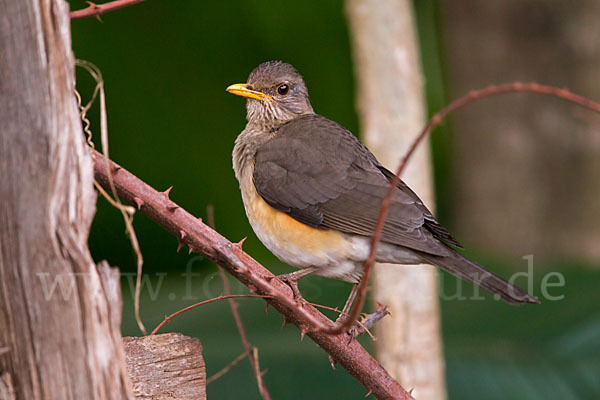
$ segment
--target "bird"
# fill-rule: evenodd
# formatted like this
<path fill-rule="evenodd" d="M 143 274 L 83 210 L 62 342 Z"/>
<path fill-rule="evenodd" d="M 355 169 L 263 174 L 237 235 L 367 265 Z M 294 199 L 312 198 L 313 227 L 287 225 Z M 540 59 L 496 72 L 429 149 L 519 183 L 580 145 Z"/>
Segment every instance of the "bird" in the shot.
<path fill-rule="evenodd" d="M 310 273 L 357 284 L 363 275 L 363 266 L 370 250 L 370 239 L 375 228 L 380 206 L 394 174 L 382 165 L 372 153 L 356 136 L 339 124 L 314 112 L 305 82 L 299 72 L 290 64 L 280 61 L 268 61 L 259 65 L 250 73 L 247 82 L 228 86 L 226 92 L 246 98 L 247 124 L 235 141 L 233 152 L 233 168 L 240 187 L 242 200 L 250 225 L 261 242 L 282 262 L 301 269 L 293 273 L 280 275 L 297 296 L 297 280 Z M 376 261 L 397 264 L 432 264 L 456 276 L 487 290 L 510 304 L 537 303 L 537 299 L 457 251 L 463 247 L 435 218 L 417 195 L 401 180 L 395 188 L 376 254 Z"/>

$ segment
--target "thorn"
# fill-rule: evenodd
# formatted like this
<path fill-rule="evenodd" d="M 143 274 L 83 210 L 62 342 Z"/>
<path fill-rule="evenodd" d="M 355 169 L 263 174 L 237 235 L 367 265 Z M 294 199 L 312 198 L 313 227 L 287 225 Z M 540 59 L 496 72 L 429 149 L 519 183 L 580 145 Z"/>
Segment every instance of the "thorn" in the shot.
<path fill-rule="evenodd" d="M 185 246 L 185 243 L 184 245 L 183 241 L 178 240 L 178 246 L 176 252 L 178 253 L 181 249 L 181 248 Z"/>
<path fill-rule="evenodd" d="M 123 168 L 121 166 L 114 164 L 112 164 L 111 167 L 111 172 L 114 176 L 115 175 Z"/>
<path fill-rule="evenodd" d="M 167 206 L 168 211 L 172 212 L 172 213 L 176 211 L 180 207 L 174 203 L 172 203 L 172 205 Z"/>
<path fill-rule="evenodd" d="M 248 284 L 247 286 L 251 292 L 254 292 L 252 293 L 256 292 L 257 289 L 256 286 L 252 285 L 253 284 Z"/>
<path fill-rule="evenodd" d="M 137 197 L 134 197 L 134 201 L 138 210 L 141 210 L 141 207 L 144 203 L 145 202 L 141 199 Z"/>
<path fill-rule="evenodd" d="M 330 354 L 329 357 L 329 362 L 333 370 L 335 371 L 337 370 L 335 366 L 336 362 L 332 356 Z"/>
<path fill-rule="evenodd" d="M 370 391 L 364 396 L 365 398 L 368 397 L 372 394 L 372 390 L 368 390 Z"/>
<path fill-rule="evenodd" d="M 192 247 L 190 245 L 189 247 L 188 254 L 191 254 L 193 251 Z"/>
<path fill-rule="evenodd" d="M 269 314 L 269 303 L 267 302 L 265 302 L 265 313 L 268 314 Z"/>
<path fill-rule="evenodd" d="M 244 243 L 247 238 L 248 237 L 244 237 L 244 238 L 239 241 L 240 242 L 234 243 L 234 246 L 238 247 L 241 251 L 242 247 L 243 243 Z"/>
<path fill-rule="evenodd" d="M 199 217 L 197 218 L 199 222 L 202 222 L 203 221 L 202 217 Z"/>
<path fill-rule="evenodd" d="M 268 369 L 268 368 L 260 372 L 260 376 L 262 377 L 267 373 Z"/>
<path fill-rule="evenodd" d="M 267 281 L 267 282 L 271 282 L 275 277 L 276 276 L 263 276 L 263 279 Z"/>
<path fill-rule="evenodd" d="M 289 321 L 285 315 L 283 317 L 283 322 L 281 328 L 282 328 L 289 324 Z"/>
<path fill-rule="evenodd" d="M 301 327 L 300 330 L 301 328 L 301 339 L 300 339 L 302 342 L 305 336 L 308 331 L 305 327 Z"/>
<path fill-rule="evenodd" d="M 185 238 L 187 235 L 185 231 L 181 230 L 179 230 L 180 237 L 182 240 L 185 239 Z"/>
<path fill-rule="evenodd" d="M 412 396 L 412 394 L 414 390 L 414 388 L 410 388 L 408 391 L 408 394 Z"/>
<path fill-rule="evenodd" d="M 167 197 L 165 198 L 169 198 L 170 191 L 172 190 L 173 186 L 171 186 L 164 191 L 161 193 L 163 194 Z"/>

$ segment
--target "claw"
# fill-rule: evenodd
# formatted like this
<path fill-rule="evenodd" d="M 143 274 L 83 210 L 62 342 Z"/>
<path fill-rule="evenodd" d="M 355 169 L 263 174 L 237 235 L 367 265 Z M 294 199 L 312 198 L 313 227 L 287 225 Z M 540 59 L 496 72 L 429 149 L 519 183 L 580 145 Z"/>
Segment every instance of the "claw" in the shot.
<path fill-rule="evenodd" d="M 296 277 L 291 274 L 285 274 L 277 276 L 278 279 L 284 283 L 291 289 L 294 299 L 299 306 L 303 306 L 304 299 L 300 292 L 298 287 L 298 283 Z"/>

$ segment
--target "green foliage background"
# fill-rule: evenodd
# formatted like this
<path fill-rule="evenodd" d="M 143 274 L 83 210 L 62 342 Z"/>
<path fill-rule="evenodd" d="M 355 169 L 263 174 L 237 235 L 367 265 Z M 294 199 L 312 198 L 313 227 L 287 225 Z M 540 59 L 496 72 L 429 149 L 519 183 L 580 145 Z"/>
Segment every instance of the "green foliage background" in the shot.
<path fill-rule="evenodd" d="M 112 158 L 159 190 L 173 185 L 172 198 L 195 215 L 205 218 L 207 204 L 214 204 L 217 229 L 233 241 L 249 236 L 243 248 L 276 273 L 290 271 L 258 242 L 246 219 L 231 165 L 232 143 L 245 124 L 244 100 L 224 92 L 227 85 L 243 81 L 258 63 L 276 58 L 294 64 L 306 79 L 315 110 L 358 133 L 358 121 L 354 106 L 354 87 L 350 44 L 341 1 L 225 1 L 215 2 L 152 0 L 102 16 L 103 23 L 91 18 L 72 22 L 73 47 L 76 57 L 94 62 L 104 73 Z M 534 295 L 538 295 L 544 271 L 562 270 L 567 286 L 553 289 L 565 299 L 538 306 L 514 308 L 494 301 L 442 301 L 444 340 L 449 396 L 454 399 L 567 399 L 600 398 L 600 317 L 596 284 L 600 274 L 583 266 L 562 267 L 569 263 L 563 259 L 534 276 Z M 265 315 L 262 300 L 241 300 L 241 310 L 252 343 L 259 347 L 262 368 L 269 370 L 264 378 L 274 398 L 362 398 L 366 391 L 343 370 L 332 371 L 325 355 L 308 339 L 301 343 L 296 327 L 280 328 L 281 318 L 274 312 Z M 145 260 L 145 270 L 156 295 L 145 287 L 141 314 L 147 327 L 155 327 L 165 315 L 199 300 L 222 293 L 214 265 L 198 256 L 176 253 L 176 239 L 140 214 L 134 220 Z M 226 303 L 205 306 L 179 317 L 165 329 L 199 337 L 204 345 L 208 376 L 216 372 L 243 351 Z M 416 10 L 430 111 L 438 110 L 445 102 L 443 57 L 436 3 L 416 1 Z M 105 259 L 125 272 L 133 272 L 135 263 L 119 214 L 101 198 L 89 241 L 95 259 Z M 209 398 L 259 398 L 247 360 L 208 387 Z M 452 138 L 446 126 L 433 135 L 439 215 L 443 224 L 452 211 L 448 201 L 448 171 L 452 166 L 446 150 Z M 349 289 L 347 284 L 311 276 L 302 285 L 308 299 L 334 306 L 342 304 Z M 124 277 L 124 335 L 139 335 L 132 316 L 132 290 Z M 517 266 L 486 258 L 482 248 L 476 258 L 508 277 L 517 268 L 526 270 L 525 260 Z M 85 100 L 91 96 L 94 84 L 84 71 L 77 70 L 78 88 Z M 98 133 L 97 104 L 90 112 L 93 132 Z M 443 275 L 444 288 L 456 287 L 456 279 Z M 181 275 L 189 268 L 200 275 L 187 281 Z M 84 1 L 70 1 L 73 10 L 86 7 Z M 237 293 L 246 290 L 232 281 Z"/>

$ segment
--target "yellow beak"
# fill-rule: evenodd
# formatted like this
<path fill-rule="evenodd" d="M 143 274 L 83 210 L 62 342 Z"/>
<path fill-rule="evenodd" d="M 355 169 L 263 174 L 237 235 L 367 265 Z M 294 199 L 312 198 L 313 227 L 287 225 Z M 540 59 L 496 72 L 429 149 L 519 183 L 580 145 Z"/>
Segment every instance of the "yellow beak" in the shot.
<path fill-rule="evenodd" d="M 261 92 L 248 89 L 248 84 L 234 84 L 227 87 L 226 91 L 235 95 L 255 99 L 261 101 L 268 99 L 272 99 L 272 97 Z"/>

